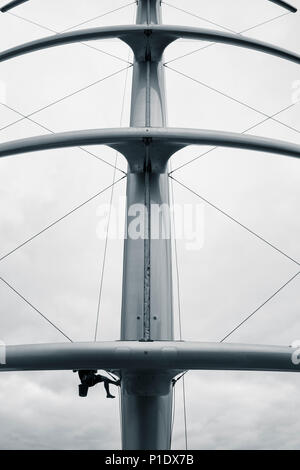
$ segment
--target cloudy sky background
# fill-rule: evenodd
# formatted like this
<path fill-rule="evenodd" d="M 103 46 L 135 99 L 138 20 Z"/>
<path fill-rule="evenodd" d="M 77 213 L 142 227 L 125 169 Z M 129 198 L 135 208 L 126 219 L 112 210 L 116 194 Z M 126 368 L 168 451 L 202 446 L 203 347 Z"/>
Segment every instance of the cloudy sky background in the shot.
<path fill-rule="evenodd" d="M 100 80 L 125 68 L 130 54 L 126 45 L 114 40 L 62 46 L 30 54 L 0 64 L 0 81 L 6 88 L 6 106 L 0 104 L 0 142 L 29 136 L 77 129 L 128 126 L 129 117 L 131 69 L 124 70 L 108 79 Z M 165 59 L 169 61 L 192 51 L 198 51 L 167 65 L 202 82 L 206 87 L 166 68 L 169 126 L 205 128 L 242 132 L 292 104 L 293 86 L 300 78 L 299 65 L 256 52 L 225 45 L 216 45 L 200 50 L 208 43 L 192 41 L 178 41 L 168 48 Z M 183 338 L 187 340 L 218 341 L 293 276 L 298 266 L 208 206 L 204 205 L 204 245 L 200 251 L 187 251 L 184 241 L 178 241 Z M 107 191 L 93 201 L 0 263 L 0 274 L 75 341 L 93 340 L 105 242 L 96 235 L 99 205 L 109 202 L 111 192 Z M 300 447 L 300 412 L 297 405 L 300 377 L 296 374 L 192 372 L 186 376 L 187 414 L 189 449 L 296 449 Z M 77 377 L 70 372 L 2 373 L 0 379 L 0 449 L 120 449 L 119 401 L 107 401 L 101 387 L 91 390 L 87 400 L 77 397 Z M 296 159 L 238 150 L 216 149 L 174 173 L 174 177 L 233 216 L 295 259 L 299 261 L 299 194 L 300 166 Z M 0 183 L 1 257 L 28 238 L 110 184 L 113 179 L 113 168 L 79 149 L 65 149 L 17 156 L 0 160 Z M 292 15 L 264 0 L 168 0 L 170 5 L 184 8 L 204 19 L 197 18 L 163 4 L 163 22 L 240 32 L 271 19 L 275 20 L 250 30 L 246 34 L 300 53 L 300 13 Z M 130 3 L 116 0 L 31 0 L 28 4 L 0 17 L 0 50 L 65 29 L 133 23 L 135 15 L 135 4 L 100 18 L 103 13 Z M 234 342 L 287 345 L 300 337 L 299 276 L 227 340 Z M 65 341 L 63 337 L 3 283 L 0 287 L 0 339 L 8 344 Z M 123 240 L 109 240 L 100 314 L 99 340 L 119 339 Z M 268 120 L 252 129 L 249 133 L 300 143 L 300 105 L 296 104 L 276 117 L 279 122 Z M 180 382 L 177 386 L 173 448 L 184 448 L 182 390 Z M 175 169 L 211 148 L 191 147 L 174 156 L 172 164 Z M 199 204 L 200 199 L 174 182 L 175 202 Z M 105 147 L 89 147 L 90 152 L 109 162 L 114 163 L 115 152 Z M 114 190 L 115 205 L 125 193 L 126 184 L 124 179 Z M 31 116 L 30 120 L 21 118 L 67 96 L 71 96 Z M 258 110 L 250 109 L 216 92 L 213 88 Z M 123 157 L 118 155 L 118 168 L 127 169 Z M 178 339 L 178 306 L 175 299 L 176 335 Z M 300 0 L 292 1 L 300 9 Z M 178 284 L 174 275 L 174 293 Z M 84 91 L 72 94 L 93 83 Z M 75 26 L 96 17 L 84 25 Z"/>

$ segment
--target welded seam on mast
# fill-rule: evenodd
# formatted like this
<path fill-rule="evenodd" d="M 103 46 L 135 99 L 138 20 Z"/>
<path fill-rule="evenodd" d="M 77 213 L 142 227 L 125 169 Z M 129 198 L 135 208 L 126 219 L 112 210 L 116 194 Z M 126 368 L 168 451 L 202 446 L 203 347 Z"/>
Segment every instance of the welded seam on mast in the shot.
<path fill-rule="evenodd" d="M 144 246 L 144 300 L 143 323 L 143 339 L 148 342 L 151 338 L 151 203 L 150 176 L 151 168 L 150 166 L 149 143 L 146 139 L 145 144 L 145 162 L 144 175 L 145 185 L 144 196 L 145 212 L 144 229 L 145 233 Z M 145 126 L 150 128 L 151 122 L 151 44 L 147 41 L 145 56 L 147 70 L 146 71 L 146 94 L 145 98 L 146 102 L 145 111 Z M 150 5 L 149 0 L 147 0 L 147 25 L 149 25 L 150 19 Z"/>
<path fill-rule="evenodd" d="M 149 146 L 150 145 L 146 144 L 145 149 L 146 153 L 145 166 L 145 176 L 144 174 L 145 182 L 145 222 L 144 259 L 144 306 L 143 339 L 148 342 L 151 338 L 151 202 L 150 179 L 150 171 Z"/>

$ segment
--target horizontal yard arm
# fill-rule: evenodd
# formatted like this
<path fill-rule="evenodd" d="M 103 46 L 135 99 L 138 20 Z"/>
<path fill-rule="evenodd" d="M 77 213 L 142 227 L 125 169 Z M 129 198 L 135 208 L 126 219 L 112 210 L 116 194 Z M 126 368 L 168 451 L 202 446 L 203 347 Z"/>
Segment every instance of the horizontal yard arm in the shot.
<path fill-rule="evenodd" d="M 300 372 L 300 367 L 298 357 L 299 350 L 291 347 L 220 343 L 185 342 L 173 341 L 140 342 L 136 341 L 117 341 L 115 342 L 68 343 L 6 346 L 2 346 L 1 361 L 7 363 L 0 365 L 0 371 L 68 370 L 79 369 L 136 370 L 165 370 L 223 370 Z"/>
<path fill-rule="evenodd" d="M 152 171 L 158 173 L 163 171 L 166 167 L 168 160 L 175 152 L 188 145 L 211 145 L 252 150 L 300 158 L 300 145 L 272 139 L 241 134 L 217 131 L 174 128 L 132 128 L 121 128 L 99 129 L 59 133 L 27 138 L 0 144 L 0 157 L 8 156 L 37 151 L 79 146 L 100 145 L 108 145 L 124 154 L 128 161 L 131 172 L 142 172 L 144 167 L 145 148 L 147 143 L 149 148 Z"/>
<path fill-rule="evenodd" d="M 0 55 L 0 62 L 25 54 L 36 51 L 60 45 L 100 39 L 119 38 L 129 45 L 132 49 L 137 60 L 144 60 L 151 41 L 151 54 L 152 60 L 159 60 L 166 47 L 174 41 L 181 38 L 196 40 L 210 41 L 232 45 L 251 49 L 273 55 L 300 64 L 300 56 L 298 54 L 277 46 L 258 40 L 246 37 L 233 33 L 194 27 L 176 25 L 172 26 L 160 25 L 126 25 L 122 26 L 113 26 L 93 28 L 78 30 L 54 35 L 28 42 L 1 52 Z"/>
<path fill-rule="evenodd" d="M 20 5 L 29 1 L 30 0 L 14 0 L 6 4 L 2 7 L 0 9 L 1 12 L 6 12 Z"/>

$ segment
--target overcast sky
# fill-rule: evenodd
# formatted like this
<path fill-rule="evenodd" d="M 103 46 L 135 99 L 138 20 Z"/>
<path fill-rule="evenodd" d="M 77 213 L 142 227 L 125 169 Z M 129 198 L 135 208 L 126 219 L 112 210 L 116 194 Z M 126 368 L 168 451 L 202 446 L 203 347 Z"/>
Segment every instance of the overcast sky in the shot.
<path fill-rule="evenodd" d="M 11 109 L 0 104 L 0 142 L 30 136 L 75 129 L 120 126 L 124 89 L 125 103 L 121 126 L 129 124 L 131 69 L 124 70 L 108 79 L 100 80 L 125 68 L 131 57 L 127 46 L 117 40 L 89 42 L 90 48 L 78 43 L 33 53 L 0 64 L 0 82 L 6 89 L 6 103 Z M 300 103 L 276 116 L 277 122 L 266 118 L 291 105 L 295 85 L 300 79 L 299 65 L 260 53 L 226 45 L 215 45 L 201 50 L 207 43 L 192 41 L 177 41 L 166 51 L 166 61 L 197 51 L 168 64 L 174 69 L 202 82 L 206 87 L 167 68 L 168 126 L 204 128 L 241 132 L 263 121 L 248 133 L 300 143 Z M 183 241 L 178 241 L 183 340 L 218 341 L 297 273 L 297 265 L 256 238 L 206 204 L 204 208 L 204 244 L 200 251 L 188 251 Z M 0 274 L 75 341 L 93 340 L 105 242 L 96 236 L 100 204 L 109 202 L 111 192 L 107 192 L 1 262 Z M 195 449 L 295 449 L 300 447 L 300 412 L 297 406 L 300 378 L 297 374 L 208 372 L 190 372 L 186 377 L 187 415 L 189 447 Z M 85 401 L 77 396 L 78 378 L 71 372 L 1 373 L 0 380 L 0 449 L 120 449 L 119 400 L 107 400 L 101 387 L 92 389 Z M 253 230 L 293 258 L 299 260 L 300 167 L 297 159 L 239 150 L 216 149 L 174 173 L 176 178 Z M 111 183 L 114 169 L 78 148 L 22 155 L 0 160 L 0 184 L 1 256 Z M 169 0 L 168 4 L 184 8 L 202 18 L 197 18 L 164 4 L 163 19 L 166 24 L 181 24 L 240 32 L 265 22 L 245 34 L 300 53 L 300 12 L 293 15 L 264 0 Z M 99 15 L 130 2 L 117 0 L 31 0 L 11 13 L 0 16 L 0 50 L 12 46 L 70 28 L 96 17 L 81 27 L 133 23 L 135 16 L 135 4 L 105 16 Z M 234 342 L 287 345 L 300 338 L 299 276 L 227 340 Z M 0 284 L 0 340 L 10 344 L 65 341 L 63 337 L 4 284 Z M 99 340 L 119 339 L 120 322 L 123 242 L 109 240 L 100 315 Z M 173 448 L 184 448 L 182 389 L 179 383 L 176 389 L 176 408 Z M 191 147 L 175 155 L 171 165 L 175 168 L 207 151 L 209 147 Z M 174 182 L 175 202 L 199 204 L 201 200 Z M 108 162 L 114 162 L 115 152 L 105 147 L 94 147 L 88 149 Z M 114 190 L 115 205 L 125 192 L 126 184 L 123 180 Z M 71 94 L 71 96 L 33 115 L 30 120 L 21 118 Z M 119 169 L 126 169 L 124 158 L 118 155 Z M 176 335 L 178 339 L 178 309 L 175 301 Z M 73 93 L 96 82 L 81 93 Z M 292 1 L 300 9 L 300 0 Z"/>

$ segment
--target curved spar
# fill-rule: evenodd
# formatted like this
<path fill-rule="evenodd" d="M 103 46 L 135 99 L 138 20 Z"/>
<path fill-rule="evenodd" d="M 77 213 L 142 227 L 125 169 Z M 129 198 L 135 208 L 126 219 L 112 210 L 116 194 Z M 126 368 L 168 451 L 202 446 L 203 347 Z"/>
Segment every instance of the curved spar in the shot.
<path fill-rule="evenodd" d="M 67 132 L 33 137 L 7 142 L 0 145 L 0 157 L 8 156 L 37 151 L 78 146 L 101 145 L 107 145 L 117 149 L 127 158 L 131 172 L 143 171 L 143 157 L 145 146 L 145 139 L 151 142 L 150 155 L 153 171 L 160 172 L 164 171 L 168 160 L 172 154 L 184 147 L 190 145 L 214 145 L 224 147 L 246 149 L 300 158 L 300 145 L 290 143 L 278 140 L 235 133 L 192 129 L 160 128 L 136 128 L 132 127 L 117 129 L 101 129 Z M 129 153 L 127 148 L 132 148 L 133 144 L 135 151 Z M 164 152 L 159 151 L 162 147 Z"/>
<path fill-rule="evenodd" d="M 272 55 L 300 64 L 300 55 L 298 54 L 262 41 L 253 39 L 236 34 L 207 29 L 199 28 L 176 26 L 153 25 L 146 27 L 143 25 L 127 25 L 123 26 L 115 26 L 85 29 L 50 36 L 40 39 L 28 42 L 4 51 L 0 53 L 0 62 L 32 52 L 60 45 L 92 40 L 114 38 L 118 38 L 126 43 L 132 48 L 136 58 L 144 60 L 147 46 L 149 46 L 149 41 L 152 41 L 152 49 L 155 50 L 157 58 L 161 56 L 166 47 L 174 41 L 181 38 L 217 42 L 255 50 Z"/>
<path fill-rule="evenodd" d="M 29 1 L 30 0 L 14 0 L 4 5 L 0 10 L 2 13 L 6 12 L 14 8 L 19 6 L 20 5 Z"/>
<path fill-rule="evenodd" d="M 293 13 L 295 13 L 297 12 L 297 8 L 290 4 L 282 0 L 268 0 L 271 2 Z"/>
<path fill-rule="evenodd" d="M 166 341 L 151 342 L 124 341 L 117 342 L 69 343 L 57 343 L 28 345 L 6 346 L 6 362 L 0 366 L 0 373 L 7 371 L 92 369 L 118 370 L 122 369 L 131 370 L 142 369 L 147 371 L 152 370 L 165 370 L 171 375 L 175 375 L 184 370 L 227 370 L 300 372 L 299 348 L 280 346 L 251 345 L 230 343 L 226 344 L 214 343 Z"/>

